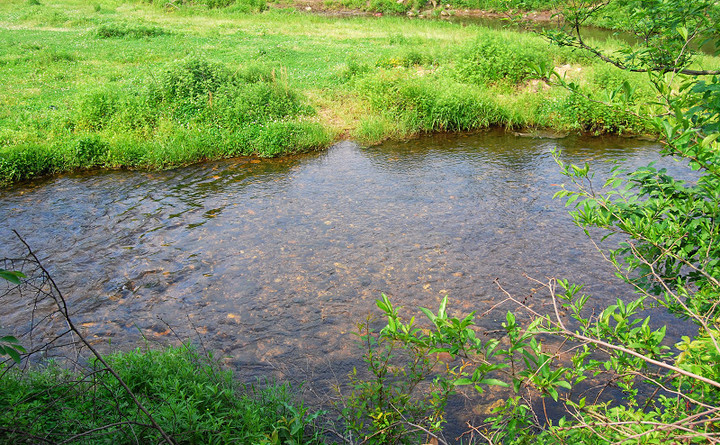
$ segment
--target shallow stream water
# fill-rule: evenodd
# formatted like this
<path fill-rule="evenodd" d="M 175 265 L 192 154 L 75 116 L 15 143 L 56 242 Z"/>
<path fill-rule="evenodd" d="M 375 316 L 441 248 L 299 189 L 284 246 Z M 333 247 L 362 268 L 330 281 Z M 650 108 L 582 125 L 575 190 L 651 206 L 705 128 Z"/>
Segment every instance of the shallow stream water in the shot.
<path fill-rule="evenodd" d="M 522 275 L 544 280 L 553 275 L 586 284 L 600 305 L 626 292 L 580 229 L 573 224 L 562 202 L 550 199 L 564 181 L 550 151 L 560 148 L 564 162 L 590 162 L 599 179 L 608 175 L 614 160 L 631 169 L 659 158 L 659 145 L 631 139 L 570 137 L 562 139 L 518 137 L 498 130 L 474 135 L 441 135 L 367 148 L 343 141 L 324 152 L 273 160 L 235 159 L 160 172 L 115 171 L 70 175 L 0 191 L 0 225 L 3 256 L 22 255 L 21 245 L 13 240 L 10 229 L 16 229 L 39 254 L 65 292 L 76 321 L 102 349 L 129 349 L 142 345 L 141 336 L 168 342 L 191 338 L 215 350 L 245 380 L 269 374 L 321 384 L 343 377 L 353 366 L 360 365 L 360 354 L 350 332 L 370 314 L 379 315 L 374 302 L 383 292 L 414 316 L 419 305 L 435 309 L 443 296 L 450 295 L 450 313 L 484 312 L 503 298 L 495 279 L 514 295 L 529 296 L 538 285 Z M 7 303 L 0 307 L 0 326 L 20 329 L 26 321 Z M 480 318 L 481 330 L 499 330 L 505 307 Z M 548 303 L 540 292 L 530 301 L 539 311 Z"/>

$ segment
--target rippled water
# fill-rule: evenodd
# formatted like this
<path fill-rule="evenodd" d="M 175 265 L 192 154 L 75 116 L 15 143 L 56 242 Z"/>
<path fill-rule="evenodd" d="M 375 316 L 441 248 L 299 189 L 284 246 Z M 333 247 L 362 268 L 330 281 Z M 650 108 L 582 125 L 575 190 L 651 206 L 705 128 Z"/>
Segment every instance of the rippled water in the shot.
<path fill-rule="evenodd" d="M 140 343 L 140 332 L 149 338 L 170 339 L 167 323 L 183 338 L 195 338 L 196 330 L 208 346 L 222 353 L 243 379 L 275 371 L 310 381 L 341 376 L 360 360 L 350 331 L 369 314 L 378 314 L 373 302 L 383 292 L 410 311 L 418 306 L 435 307 L 444 295 L 450 295 L 450 311 L 484 311 L 502 298 L 494 279 L 519 296 L 529 293 L 533 285 L 523 274 L 540 279 L 554 275 L 589 284 L 587 290 L 604 302 L 624 292 L 580 229 L 573 225 L 562 203 L 551 199 L 562 180 L 550 151 L 562 148 L 565 162 L 590 162 L 601 178 L 611 169 L 610 160 L 624 159 L 622 166 L 639 166 L 658 158 L 659 146 L 635 140 L 608 138 L 533 139 L 492 132 L 473 135 L 429 137 L 365 148 L 349 142 L 338 143 L 326 152 L 275 160 L 238 159 L 154 173 L 119 171 L 67 176 L 3 191 L 0 196 L 0 225 L 5 256 L 23 252 L 8 231 L 16 228 L 39 253 L 66 292 L 75 317 L 97 344 L 130 349 Z M 7 328 L 22 325 L 23 320 L 0 305 L 0 324 Z M 500 328 L 501 310 L 484 317 L 479 323 L 488 330 Z M 537 295 L 536 308 L 546 303 Z"/>

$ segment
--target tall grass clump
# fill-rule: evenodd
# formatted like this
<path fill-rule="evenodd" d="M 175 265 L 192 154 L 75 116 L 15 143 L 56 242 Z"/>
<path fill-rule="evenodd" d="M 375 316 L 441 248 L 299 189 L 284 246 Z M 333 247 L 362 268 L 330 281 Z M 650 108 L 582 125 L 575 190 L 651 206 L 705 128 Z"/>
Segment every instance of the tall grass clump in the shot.
<path fill-rule="evenodd" d="M 563 96 L 545 100 L 538 108 L 538 112 L 546 125 L 554 128 L 571 130 L 594 134 L 640 134 L 654 131 L 647 120 L 630 112 L 621 106 L 608 104 L 593 99 L 586 95 L 575 93 L 570 93 Z"/>
<path fill-rule="evenodd" d="M 116 90 L 103 89 L 91 92 L 81 97 L 75 120 L 76 127 L 80 129 L 93 131 L 105 128 L 113 118 L 116 112 L 121 109 L 121 101 L 119 92 Z"/>
<path fill-rule="evenodd" d="M 353 135 L 358 141 L 364 144 L 378 144 L 385 139 L 398 132 L 397 123 L 388 117 L 386 116 L 370 116 L 361 120 Z"/>
<path fill-rule="evenodd" d="M 34 177 L 57 173 L 61 171 L 58 167 L 58 158 L 55 151 L 48 145 L 44 145 L 37 143 L 25 143 L 0 151 L 0 183 L 6 184 Z"/>
<path fill-rule="evenodd" d="M 222 371 L 212 358 L 200 354 L 190 347 L 171 347 L 161 350 L 135 350 L 105 357 L 135 396 L 153 416 L 162 429 L 178 443 L 194 444 L 231 443 L 321 443 L 311 424 L 316 414 L 310 413 L 296 398 L 287 384 L 268 384 L 263 388 L 239 385 L 233 380 L 231 371 Z M 81 376 L 51 363 L 42 368 L 22 373 L 10 369 L 3 377 L 3 396 L 0 400 L 0 429 L 4 443 L 19 443 L 27 440 L 27 433 L 38 437 L 67 437 L 95 430 L 97 434 L 85 436 L 89 443 L 112 443 L 116 444 L 159 443 L 162 439 L 157 430 L 145 427 L 148 422 L 128 394 L 111 374 L 102 371 L 101 364 L 92 360 L 89 365 L 91 373 Z M 133 430 L 131 435 L 126 428 L 129 424 Z M 272 437 L 276 437 L 276 442 L 267 442 Z"/>
<path fill-rule="evenodd" d="M 160 27 L 152 26 L 117 24 L 106 24 L 98 26 L 94 34 L 99 38 L 133 38 L 137 39 L 142 38 L 148 38 L 162 36 L 172 34 Z"/>
<path fill-rule="evenodd" d="M 394 116 L 400 127 L 410 134 L 435 131 L 467 131 L 502 124 L 505 119 L 504 113 L 488 95 L 481 88 L 462 85 L 446 78 L 435 76 L 416 77 L 404 70 L 381 70 L 375 74 L 364 78 L 359 84 L 360 89 L 369 101 L 373 109 L 387 116 Z"/>
<path fill-rule="evenodd" d="M 224 8 L 229 6 L 235 3 L 235 0 L 203 0 L 202 3 L 206 6 L 211 9 L 220 8 Z"/>
<path fill-rule="evenodd" d="M 477 84 L 484 84 L 490 82 L 506 82 L 516 84 L 537 77 L 538 68 L 547 68 L 553 66 L 553 58 L 547 46 L 538 40 L 516 34 L 512 36 L 498 33 L 483 33 L 476 40 L 472 41 L 459 51 L 455 65 L 458 81 Z"/>
<path fill-rule="evenodd" d="M 244 13 L 244 14 L 260 12 L 267 10 L 268 8 L 267 2 L 264 0 L 236 0 L 224 8 L 226 12 L 231 13 Z"/>

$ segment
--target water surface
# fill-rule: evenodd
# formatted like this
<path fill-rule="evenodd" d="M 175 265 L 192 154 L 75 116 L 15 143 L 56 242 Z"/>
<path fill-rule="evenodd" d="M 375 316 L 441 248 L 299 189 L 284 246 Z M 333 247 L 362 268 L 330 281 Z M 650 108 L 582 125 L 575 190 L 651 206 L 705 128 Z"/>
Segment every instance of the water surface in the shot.
<path fill-rule="evenodd" d="M 22 251 L 8 230 L 16 228 L 39 253 L 66 293 L 76 320 L 102 349 L 133 348 L 141 344 L 141 337 L 173 341 L 168 325 L 181 337 L 202 341 L 221 354 L 243 379 L 272 373 L 316 382 L 340 377 L 360 361 L 351 331 L 370 314 L 378 314 L 373 302 L 383 292 L 414 316 L 416 306 L 434 307 L 449 294 L 451 313 L 483 312 L 502 299 L 495 280 L 517 295 L 530 295 L 537 286 L 522 275 L 544 280 L 554 275 L 586 284 L 600 305 L 626 293 L 580 229 L 574 226 L 562 202 L 550 199 L 564 181 L 550 152 L 560 148 L 565 162 L 590 162 L 600 178 L 606 176 L 615 159 L 631 169 L 658 158 L 658 145 L 631 139 L 577 137 L 550 139 L 518 137 L 497 131 L 473 135 L 435 136 L 365 148 L 350 142 L 341 142 L 325 152 L 274 160 L 236 159 L 161 172 L 117 171 L 71 175 L 17 187 L 0 194 L 0 223 L 4 255 L 19 255 Z M 10 329 L 25 326 L 15 303 L 0 307 L 0 325 Z M 479 320 L 483 331 L 499 330 L 504 311 L 497 310 Z M 548 301 L 538 293 L 531 302 L 540 311 Z"/>

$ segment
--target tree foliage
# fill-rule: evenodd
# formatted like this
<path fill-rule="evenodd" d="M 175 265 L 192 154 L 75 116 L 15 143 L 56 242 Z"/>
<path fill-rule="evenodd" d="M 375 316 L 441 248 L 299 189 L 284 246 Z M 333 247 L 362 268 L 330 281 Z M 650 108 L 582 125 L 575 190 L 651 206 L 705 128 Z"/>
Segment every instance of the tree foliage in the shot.
<path fill-rule="evenodd" d="M 541 322 L 528 332 L 558 335 L 568 343 L 562 354 L 572 352 L 571 364 L 559 361 L 560 352 L 542 365 L 555 366 L 577 390 L 584 380 L 604 376 L 606 385 L 618 385 L 623 401 L 618 404 L 599 398 L 592 402 L 568 390 L 564 404 L 568 414 L 555 424 L 548 423 L 539 436 L 545 439 L 589 443 L 635 441 L 642 443 L 720 441 L 720 208 L 720 146 L 718 142 L 720 109 L 718 71 L 696 66 L 694 51 L 705 39 L 717 37 L 719 9 L 715 1 L 679 2 L 667 0 L 624 1 L 640 44 L 608 55 L 584 44 L 580 26 L 609 3 L 580 3 L 565 12 L 573 32 L 546 34 L 555 43 L 584 49 L 625 70 L 647 72 L 657 91 L 659 115 L 651 117 L 663 138 L 663 155 L 676 159 L 689 170 L 681 180 L 652 165 L 632 171 L 617 170 L 597 192 L 589 166 L 566 165 L 557 160 L 570 183 L 555 195 L 574 207 L 572 217 L 589 235 L 591 227 L 605 232 L 597 247 L 615 267 L 620 278 L 633 286 L 636 294 L 619 297 L 616 303 L 596 313 L 589 310 L 588 298 L 579 287 L 563 281 L 547 283 L 555 312 L 551 315 L 534 314 Z M 671 346 L 664 326 L 653 328 L 651 308 L 664 308 L 680 318 L 694 321 L 698 332 Z M 536 381 L 537 370 L 527 382 L 530 387 L 542 389 Z M 541 369 L 530 362 L 529 369 Z"/>
<path fill-rule="evenodd" d="M 648 73 L 657 93 L 654 116 L 648 116 L 662 136 L 663 155 L 674 159 L 687 170 L 678 178 L 654 164 L 632 171 L 618 170 L 599 188 L 588 165 L 567 165 L 555 158 L 568 181 L 555 196 L 565 200 L 577 225 L 588 234 L 604 257 L 614 265 L 618 277 L 634 288 L 634 293 L 618 297 L 614 304 L 600 308 L 578 285 L 554 278 L 540 284 L 550 297 L 550 314 L 538 312 L 506 291 L 506 300 L 514 303 L 518 312 L 529 313 L 533 322 L 522 328 L 510 312 L 504 325 L 507 340 L 491 354 L 463 356 L 462 367 L 482 362 L 513 387 L 514 393 L 502 401 L 486 424 L 472 429 L 488 443 L 720 443 L 720 140 L 720 70 L 697 65 L 695 50 L 708 38 L 718 38 L 720 9 L 715 1 L 621 0 L 640 44 L 606 54 L 584 42 L 581 26 L 612 2 L 571 2 L 564 12 L 568 29 L 544 33 L 555 44 L 578 48 L 622 69 Z M 663 309 L 687 323 L 688 336 L 668 339 L 665 326 L 653 320 Z M 456 332 L 446 340 L 448 349 L 462 350 L 468 344 L 467 335 Z M 546 400 L 560 402 L 565 414 L 551 419 L 546 412 Z M 458 374 L 452 386 L 496 383 L 496 379 L 477 382 Z M 393 327 L 393 310 L 386 301 L 383 309 Z M 612 105 L 629 106 L 620 94 Z M 561 76 L 553 74 L 559 83 L 573 89 Z M 533 400 L 539 400 L 543 412 L 536 412 Z M 471 327 L 472 315 L 463 321 Z M 415 340 L 405 339 L 406 349 Z"/>

